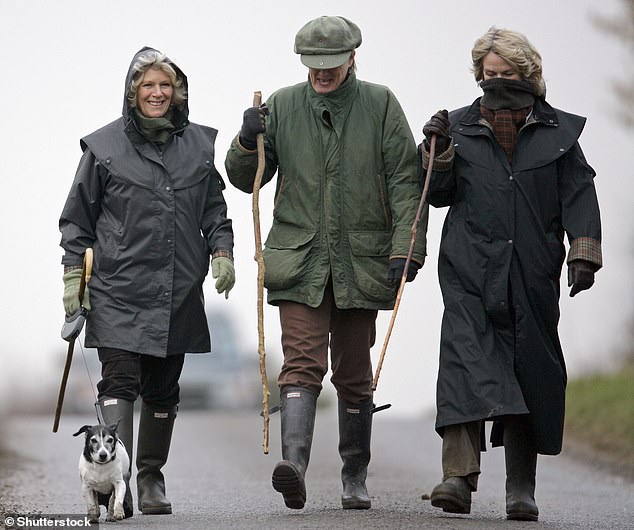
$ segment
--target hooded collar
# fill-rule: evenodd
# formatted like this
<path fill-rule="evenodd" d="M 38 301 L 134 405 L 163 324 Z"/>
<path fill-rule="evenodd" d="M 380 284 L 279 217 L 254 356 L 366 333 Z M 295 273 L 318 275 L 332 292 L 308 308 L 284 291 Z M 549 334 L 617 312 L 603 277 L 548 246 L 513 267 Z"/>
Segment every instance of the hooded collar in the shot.
<path fill-rule="evenodd" d="M 127 96 L 134 74 L 133 66 L 142 54 L 148 51 L 154 51 L 161 53 L 155 48 L 144 46 L 134 56 L 130 63 L 125 81 L 122 115 L 125 121 L 125 131 L 130 136 L 133 141 L 140 142 L 145 139 L 136 121 L 133 110 L 129 105 Z M 171 107 L 172 113 L 172 122 L 175 127 L 171 134 L 182 134 L 183 129 L 189 124 L 188 116 L 189 112 L 188 103 L 188 99 L 186 99 L 181 109 Z M 173 62 L 168 57 L 167 60 L 174 69 L 178 77 L 183 80 L 183 86 L 188 94 L 188 83 L 187 78 L 183 71 Z"/>

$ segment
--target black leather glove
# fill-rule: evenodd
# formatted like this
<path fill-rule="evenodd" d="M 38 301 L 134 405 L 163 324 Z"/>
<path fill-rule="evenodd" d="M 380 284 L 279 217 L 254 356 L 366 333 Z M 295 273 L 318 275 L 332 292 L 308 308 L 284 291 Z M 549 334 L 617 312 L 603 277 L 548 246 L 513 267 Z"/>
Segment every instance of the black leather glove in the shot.
<path fill-rule="evenodd" d="M 257 145 L 256 139 L 258 134 L 264 133 L 265 129 L 264 117 L 268 114 L 268 109 L 265 104 L 258 107 L 251 107 L 245 110 L 243 117 L 243 123 L 240 131 L 239 140 L 242 146 L 248 149 L 252 150 L 256 149 Z"/>
<path fill-rule="evenodd" d="M 573 297 L 581 291 L 589 289 L 593 285 L 595 273 L 593 265 L 589 262 L 584 260 L 576 260 L 569 263 L 568 268 L 568 286 L 572 287 L 570 293 L 570 297 Z"/>
<path fill-rule="evenodd" d="M 447 110 L 438 110 L 423 127 L 423 133 L 427 142 L 426 147 L 429 148 L 433 134 L 437 134 L 436 145 L 436 153 L 443 153 L 449 146 L 450 139 L 449 136 L 450 124 Z"/>
<path fill-rule="evenodd" d="M 406 258 L 393 258 L 389 260 L 388 279 L 388 284 L 393 287 L 400 284 L 406 262 Z M 413 260 L 410 260 L 406 278 L 406 282 L 410 282 L 414 280 L 421 265 Z"/>

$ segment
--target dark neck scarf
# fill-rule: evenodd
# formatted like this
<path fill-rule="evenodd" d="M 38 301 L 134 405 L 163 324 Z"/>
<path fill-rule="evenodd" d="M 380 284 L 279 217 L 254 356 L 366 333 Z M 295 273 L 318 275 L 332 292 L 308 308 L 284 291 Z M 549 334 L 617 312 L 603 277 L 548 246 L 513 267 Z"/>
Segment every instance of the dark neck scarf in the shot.
<path fill-rule="evenodd" d="M 512 80 L 501 78 L 494 78 L 479 83 L 484 93 L 480 103 L 481 107 L 481 113 L 484 119 L 491 124 L 495 137 L 505 152 L 509 161 L 513 160 L 512 155 L 517 139 L 518 130 L 526 123 L 526 118 L 531 110 L 534 102 L 534 88 L 531 82 L 525 81 Z"/>
<path fill-rule="evenodd" d="M 171 121 L 172 115 L 172 110 L 170 109 L 163 117 L 157 118 L 149 118 L 145 116 L 135 108 L 134 111 L 137 124 L 140 132 L 147 140 L 157 145 L 161 151 L 169 137 L 171 132 L 175 128 Z"/>

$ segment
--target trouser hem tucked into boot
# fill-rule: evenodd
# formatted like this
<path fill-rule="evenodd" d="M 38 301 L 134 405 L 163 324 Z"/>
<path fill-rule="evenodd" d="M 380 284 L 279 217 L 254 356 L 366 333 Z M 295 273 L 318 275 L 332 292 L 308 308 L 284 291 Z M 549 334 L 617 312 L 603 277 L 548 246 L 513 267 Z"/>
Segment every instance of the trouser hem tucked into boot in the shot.
<path fill-rule="evenodd" d="M 292 387 L 286 386 L 281 391 L 281 428 L 282 460 L 275 466 L 272 476 L 272 485 L 274 489 L 282 494 L 286 506 L 291 509 L 302 509 L 306 501 L 306 491 L 304 477 L 308 466 L 312 442 L 316 409 L 317 393 L 301 387 Z"/>
<path fill-rule="evenodd" d="M 106 425 L 117 424 L 117 433 L 119 438 L 125 447 L 130 461 L 130 466 L 127 472 L 127 479 L 124 475 L 126 486 L 126 491 L 123 503 L 125 518 L 129 518 L 133 516 L 133 502 L 130 485 L 129 484 L 131 472 L 132 453 L 133 443 L 133 416 L 134 402 L 117 398 L 103 397 L 95 403 L 97 410 L 98 421 L 103 421 Z M 98 494 L 98 504 L 105 506 L 107 510 L 109 505 L 110 495 Z"/>
<path fill-rule="evenodd" d="M 165 464 L 168 457 L 174 423 L 177 412 L 177 406 L 167 409 L 158 409 L 143 402 L 141 408 L 137 454 L 137 473 L 138 507 L 144 515 L 172 514 L 172 506 L 165 493 L 165 481 L 161 469 Z"/>
<path fill-rule="evenodd" d="M 371 431 L 373 402 L 370 400 L 355 404 L 346 401 L 340 398 L 338 402 L 339 432 L 339 451 L 343 464 L 341 475 L 343 490 L 341 500 L 343 509 L 371 509 L 371 501 L 366 488 L 367 469 L 371 455 Z"/>

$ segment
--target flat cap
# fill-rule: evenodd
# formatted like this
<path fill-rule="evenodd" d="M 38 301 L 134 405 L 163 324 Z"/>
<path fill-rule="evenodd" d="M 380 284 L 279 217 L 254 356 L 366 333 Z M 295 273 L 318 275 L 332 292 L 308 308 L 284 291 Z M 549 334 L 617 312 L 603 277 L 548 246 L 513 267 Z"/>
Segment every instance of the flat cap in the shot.
<path fill-rule="evenodd" d="M 362 39 L 361 32 L 358 26 L 346 18 L 339 16 L 321 16 L 305 24 L 298 32 L 295 38 L 294 52 L 301 55 L 301 62 L 309 68 L 324 69 L 336 68 L 344 64 L 348 59 L 352 51 L 361 45 Z"/>

